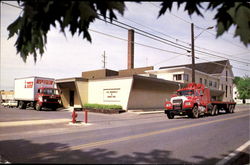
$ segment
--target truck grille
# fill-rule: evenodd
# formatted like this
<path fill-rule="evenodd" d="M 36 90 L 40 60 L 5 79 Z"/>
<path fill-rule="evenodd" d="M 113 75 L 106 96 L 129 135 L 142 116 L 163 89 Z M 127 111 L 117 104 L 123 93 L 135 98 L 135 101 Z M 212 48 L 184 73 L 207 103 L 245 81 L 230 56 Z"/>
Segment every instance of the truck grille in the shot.
<path fill-rule="evenodd" d="M 59 100 L 57 99 L 47 99 L 47 102 L 57 102 Z"/>
<path fill-rule="evenodd" d="M 173 109 L 175 110 L 182 109 L 182 102 L 183 104 L 182 99 L 175 99 L 177 100 L 173 100 Z"/>

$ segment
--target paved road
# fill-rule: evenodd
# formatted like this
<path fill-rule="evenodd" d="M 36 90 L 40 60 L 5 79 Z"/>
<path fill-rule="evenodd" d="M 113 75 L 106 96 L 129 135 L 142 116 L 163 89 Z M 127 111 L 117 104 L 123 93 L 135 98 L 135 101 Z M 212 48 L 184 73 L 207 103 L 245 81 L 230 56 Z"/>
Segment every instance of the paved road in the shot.
<path fill-rule="evenodd" d="M 45 111 L 39 112 L 32 110 L 26 110 L 8 109 L 0 108 L 0 155 L 11 163 L 107 163 L 130 163 L 134 164 L 141 163 L 198 164 L 215 164 L 237 148 L 249 140 L 249 114 L 250 110 L 249 106 L 238 106 L 235 114 L 223 114 L 212 117 L 205 117 L 197 119 L 189 119 L 185 117 L 181 117 L 170 120 L 162 113 L 142 115 L 134 113 L 128 113 L 108 115 L 104 114 L 89 113 L 89 124 L 83 124 L 73 125 L 69 124 L 71 112 L 65 111 Z M 78 120 L 83 120 L 83 113 L 78 112 Z"/>

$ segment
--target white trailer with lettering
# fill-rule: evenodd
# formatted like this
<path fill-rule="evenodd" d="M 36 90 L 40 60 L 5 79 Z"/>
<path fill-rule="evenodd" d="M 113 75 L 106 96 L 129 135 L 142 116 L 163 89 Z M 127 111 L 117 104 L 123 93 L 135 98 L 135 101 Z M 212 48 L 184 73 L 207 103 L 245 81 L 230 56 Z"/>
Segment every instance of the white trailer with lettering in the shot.
<path fill-rule="evenodd" d="M 32 107 L 36 109 L 36 110 L 40 110 L 44 107 L 53 108 L 51 109 L 56 110 L 60 105 L 61 101 L 60 96 L 58 91 L 55 87 L 54 79 L 50 78 L 38 77 L 27 77 L 25 78 L 19 78 L 15 79 L 14 90 L 14 97 L 17 102 L 18 100 L 18 107 L 21 109 L 26 109 L 26 107 Z"/>

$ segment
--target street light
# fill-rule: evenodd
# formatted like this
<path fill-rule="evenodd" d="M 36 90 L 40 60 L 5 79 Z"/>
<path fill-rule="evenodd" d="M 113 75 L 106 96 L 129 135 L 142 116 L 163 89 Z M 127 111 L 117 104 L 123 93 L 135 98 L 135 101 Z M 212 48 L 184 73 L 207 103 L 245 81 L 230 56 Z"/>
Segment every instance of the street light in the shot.
<path fill-rule="evenodd" d="M 195 38 L 194 36 L 194 40 L 198 38 L 201 34 L 207 30 L 212 29 L 213 29 L 214 26 L 210 26 L 212 27 L 209 27 L 205 29 L 202 30 L 204 31 L 201 31 Z"/>
<path fill-rule="evenodd" d="M 194 40 L 196 39 L 205 31 L 213 28 L 214 27 L 209 27 L 205 29 L 195 37 L 194 36 L 194 25 L 195 24 L 191 23 L 191 44 L 192 58 L 192 82 L 195 83 L 195 59 L 194 44 Z"/>

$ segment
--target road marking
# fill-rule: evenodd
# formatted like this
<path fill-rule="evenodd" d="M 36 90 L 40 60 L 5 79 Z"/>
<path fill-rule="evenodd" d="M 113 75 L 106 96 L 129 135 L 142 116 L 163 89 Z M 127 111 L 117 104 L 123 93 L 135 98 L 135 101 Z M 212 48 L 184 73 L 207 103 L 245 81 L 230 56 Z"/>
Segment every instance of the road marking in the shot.
<path fill-rule="evenodd" d="M 69 122 L 71 120 L 69 119 L 52 119 L 48 120 L 34 120 L 24 121 L 20 121 L 4 122 L 0 122 L 0 127 L 4 127 L 19 126 L 34 125 L 49 124 L 53 124 L 65 122 Z"/>
<path fill-rule="evenodd" d="M 183 129 L 188 128 L 205 125 L 219 122 L 236 119 L 249 116 L 249 114 L 241 115 L 228 118 L 221 119 L 210 121 L 199 123 L 192 124 L 188 125 L 181 126 L 173 128 L 156 131 L 145 133 L 140 134 L 136 135 L 128 136 L 120 138 L 108 140 L 99 141 L 95 142 L 73 146 L 61 148 L 56 149 L 55 151 L 49 152 L 43 152 L 36 155 L 31 158 L 34 158 L 47 156 L 49 155 L 54 153 L 52 152 L 60 152 L 68 150 L 77 150 L 82 149 L 93 148 L 99 146 L 115 143 L 120 142 L 146 137 L 150 136 L 155 135 L 166 133 Z"/>
<path fill-rule="evenodd" d="M 223 159 L 217 163 L 215 164 L 218 165 L 223 165 L 228 164 L 228 162 L 234 158 L 238 157 L 239 155 L 240 157 L 240 152 L 241 152 L 247 148 L 249 145 L 250 147 L 250 140 L 248 141 L 238 148 L 233 152 L 231 153 Z"/>

